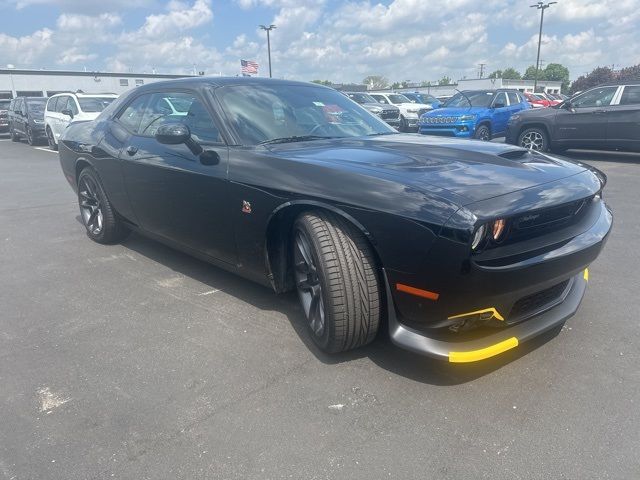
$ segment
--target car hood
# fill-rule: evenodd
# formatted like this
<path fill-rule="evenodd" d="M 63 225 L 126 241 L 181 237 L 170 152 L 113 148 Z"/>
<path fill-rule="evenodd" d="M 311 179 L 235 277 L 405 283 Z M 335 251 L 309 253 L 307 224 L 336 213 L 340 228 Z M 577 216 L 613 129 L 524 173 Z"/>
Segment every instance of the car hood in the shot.
<path fill-rule="evenodd" d="M 559 110 L 555 108 L 542 108 L 540 109 L 529 109 L 521 111 L 517 113 L 522 119 L 531 119 L 550 118 L 555 117 Z"/>
<path fill-rule="evenodd" d="M 431 109 L 432 107 L 431 105 L 418 103 L 413 103 L 409 102 L 409 103 L 394 104 L 395 106 L 404 108 L 423 109 Z"/>
<path fill-rule="evenodd" d="M 582 165 L 509 145 L 486 142 L 440 138 L 413 134 L 391 134 L 378 136 L 323 140 L 307 142 L 273 145 L 268 146 L 271 154 L 293 160 L 326 165 L 346 170 L 356 170 L 366 174 L 388 178 L 420 190 L 434 193 L 449 192 L 451 200 L 463 205 L 529 188 L 577 174 L 588 169 Z"/>
<path fill-rule="evenodd" d="M 373 109 L 392 110 L 396 111 L 400 110 L 396 106 L 392 105 L 386 105 L 382 104 L 375 102 L 377 103 L 369 103 L 359 104 L 362 106 L 368 109 Z"/>
<path fill-rule="evenodd" d="M 441 107 L 425 114 L 425 115 L 438 117 L 445 116 L 457 116 L 469 114 L 480 114 L 485 113 L 488 109 L 484 107 L 467 107 L 457 108 L 453 107 L 451 108 Z"/>

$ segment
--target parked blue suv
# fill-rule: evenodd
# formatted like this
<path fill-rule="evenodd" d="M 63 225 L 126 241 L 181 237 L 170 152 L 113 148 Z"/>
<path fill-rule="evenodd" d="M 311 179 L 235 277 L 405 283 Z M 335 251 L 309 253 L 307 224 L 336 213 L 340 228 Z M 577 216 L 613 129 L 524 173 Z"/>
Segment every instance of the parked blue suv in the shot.
<path fill-rule="evenodd" d="M 511 115 L 530 107 L 524 96 L 518 90 L 504 89 L 496 90 L 473 90 L 459 92 L 447 101 L 441 108 L 425 113 L 420 117 L 418 125 L 420 134 L 460 137 L 473 138 L 487 141 L 497 137 L 505 136 L 507 125 Z"/>

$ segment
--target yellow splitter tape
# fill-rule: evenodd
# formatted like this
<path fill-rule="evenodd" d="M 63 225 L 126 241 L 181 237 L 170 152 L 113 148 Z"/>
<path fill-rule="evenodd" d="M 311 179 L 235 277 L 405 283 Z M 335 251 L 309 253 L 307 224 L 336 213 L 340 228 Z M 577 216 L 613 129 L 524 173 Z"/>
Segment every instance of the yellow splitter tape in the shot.
<path fill-rule="evenodd" d="M 482 349 L 464 352 L 449 352 L 449 362 L 456 363 L 465 363 L 479 361 L 497 355 L 515 347 L 518 346 L 518 340 L 515 336 L 498 343 Z"/>

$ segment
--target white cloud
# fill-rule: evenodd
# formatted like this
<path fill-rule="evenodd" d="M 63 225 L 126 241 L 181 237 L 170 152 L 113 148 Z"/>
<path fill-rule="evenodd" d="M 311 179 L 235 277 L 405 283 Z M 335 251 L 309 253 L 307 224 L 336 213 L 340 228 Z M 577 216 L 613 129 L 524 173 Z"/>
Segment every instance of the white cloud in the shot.
<path fill-rule="evenodd" d="M 382 74 L 393 80 L 436 80 L 446 74 L 454 79 L 476 76 L 478 62 L 487 63 L 489 71 L 512 66 L 522 71 L 535 62 L 539 12 L 519 0 L 345 0 L 235 0 L 235 5 L 226 6 L 223 13 L 238 7 L 249 18 L 257 8 L 263 19 L 278 26 L 271 34 L 274 76 L 303 79 L 319 78 L 339 81 L 358 81 L 368 74 Z M 226 21 L 216 9 L 217 3 L 210 0 L 170 0 L 160 5 L 160 0 L 113 0 L 106 2 L 82 0 L 3 0 L 0 5 L 34 10 L 41 4 L 57 5 L 63 12 L 53 25 L 20 37 L 0 34 L 0 64 L 12 63 L 21 66 L 41 67 L 91 65 L 98 69 L 187 72 L 196 64 L 198 70 L 236 75 L 240 58 L 254 59 L 261 64 L 261 73 L 268 71 L 265 33 L 248 21 L 244 31 L 214 45 L 210 31 Z M 574 78 L 598 65 L 627 65 L 640 62 L 640 0 L 563 0 L 546 11 L 541 59 L 566 64 Z M 136 24 L 131 24 L 131 16 L 120 10 L 145 7 L 150 13 Z M 261 14 L 269 11 L 270 18 Z"/>

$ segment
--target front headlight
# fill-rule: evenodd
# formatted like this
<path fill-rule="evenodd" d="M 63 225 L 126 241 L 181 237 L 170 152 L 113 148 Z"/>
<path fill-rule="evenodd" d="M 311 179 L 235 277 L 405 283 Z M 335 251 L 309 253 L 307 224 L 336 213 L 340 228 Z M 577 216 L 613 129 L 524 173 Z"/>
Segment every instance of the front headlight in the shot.
<path fill-rule="evenodd" d="M 36 124 L 44 124 L 44 120 L 34 119 L 33 118 L 33 122 Z"/>
<path fill-rule="evenodd" d="M 417 114 L 419 110 L 420 109 L 407 109 L 407 112 L 410 113 L 415 113 Z"/>
<path fill-rule="evenodd" d="M 477 115 L 469 114 L 465 115 L 463 115 L 459 117 L 459 121 L 465 122 L 463 121 L 475 121 L 477 117 Z"/>
<path fill-rule="evenodd" d="M 509 119 L 509 121 L 507 122 L 511 123 L 516 121 L 520 119 L 521 117 L 521 115 L 519 114 L 513 114 Z"/>

